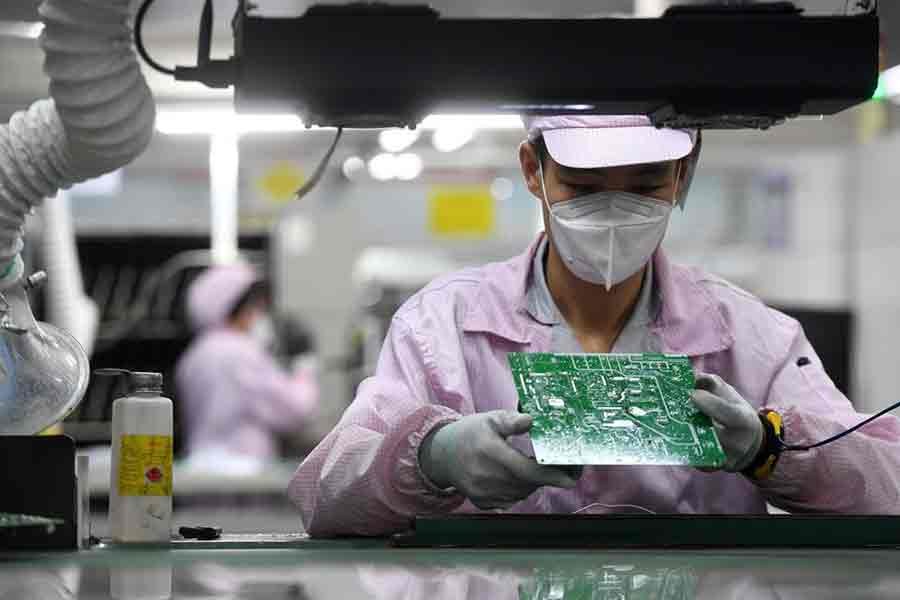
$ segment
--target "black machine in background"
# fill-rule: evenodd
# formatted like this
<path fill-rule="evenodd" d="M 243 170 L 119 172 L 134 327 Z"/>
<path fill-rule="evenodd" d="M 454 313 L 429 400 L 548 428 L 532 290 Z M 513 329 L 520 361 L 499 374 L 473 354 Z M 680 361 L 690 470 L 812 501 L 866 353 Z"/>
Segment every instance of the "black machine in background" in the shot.
<path fill-rule="evenodd" d="M 165 395 L 173 399 L 175 406 L 176 453 L 180 448 L 180 424 L 177 395 L 174 384 L 174 366 L 192 337 L 185 315 L 185 293 L 193 278 L 209 265 L 209 235 L 186 236 L 134 235 L 79 235 L 77 241 L 86 294 L 96 302 L 100 311 L 100 325 L 91 363 L 92 368 L 122 368 L 130 370 L 159 372 L 164 374 Z M 126 391 L 117 378 L 92 378 L 82 403 L 65 421 L 64 430 L 80 444 L 109 441 L 112 402 Z M 263 261 L 266 235 L 241 236 L 239 246 L 245 254 Z"/>

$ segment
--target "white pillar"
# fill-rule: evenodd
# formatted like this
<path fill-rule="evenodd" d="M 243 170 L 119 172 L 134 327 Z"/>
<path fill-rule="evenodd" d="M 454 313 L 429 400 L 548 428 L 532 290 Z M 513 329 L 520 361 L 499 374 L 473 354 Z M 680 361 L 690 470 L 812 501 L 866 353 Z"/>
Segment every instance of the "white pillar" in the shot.
<path fill-rule="evenodd" d="M 236 261 L 238 257 L 238 182 L 239 160 L 239 136 L 235 127 L 216 133 L 210 137 L 210 157 L 211 249 L 214 264 L 228 264 Z"/>

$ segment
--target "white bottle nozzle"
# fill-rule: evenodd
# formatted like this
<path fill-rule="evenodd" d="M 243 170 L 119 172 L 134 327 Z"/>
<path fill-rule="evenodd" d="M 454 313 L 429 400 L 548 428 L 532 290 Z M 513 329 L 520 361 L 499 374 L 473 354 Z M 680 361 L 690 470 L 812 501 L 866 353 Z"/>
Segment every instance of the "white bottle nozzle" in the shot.
<path fill-rule="evenodd" d="M 126 369 L 108 368 L 94 370 L 94 374 L 101 376 L 119 377 L 124 376 L 128 378 L 128 387 L 129 393 L 144 393 L 148 392 L 163 393 L 163 374 L 156 372 L 134 372 Z"/>

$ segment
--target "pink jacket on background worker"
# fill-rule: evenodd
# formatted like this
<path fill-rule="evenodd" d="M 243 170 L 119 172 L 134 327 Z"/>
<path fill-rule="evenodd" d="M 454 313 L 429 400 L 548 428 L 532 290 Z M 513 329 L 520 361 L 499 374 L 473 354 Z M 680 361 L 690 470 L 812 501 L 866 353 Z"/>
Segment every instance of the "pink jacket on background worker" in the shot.
<path fill-rule="evenodd" d="M 185 418 L 188 454 L 232 455 L 264 462 L 278 457 L 277 435 L 295 432 L 311 415 L 318 403 L 318 387 L 311 372 L 303 370 L 290 374 L 283 369 L 260 341 L 248 332 L 241 331 L 228 324 L 228 316 L 242 296 L 260 279 L 254 270 L 244 265 L 211 268 L 193 283 L 188 294 L 188 317 L 199 334 L 179 361 L 176 372 L 179 406 Z"/>
<path fill-rule="evenodd" d="M 517 410 L 518 398 L 507 362 L 508 352 L 549 352 L 551 328 L 532 319 L 526 307 L 526 294 L 536 244 L 527 253 L 509 261 L 466 270 L 437 280 L 409 300 L 395 315 L 374 376 L 362 383 L 356 398 L 336 427 L 298 468 L 288 490 L 310 535 L 379 535 L 406 529 L 416 514 L 479 511 L 461 496 L 434 488 L 423 476 L 417 463 L 419 444 L 433 428 L 479 411 Z M 591 512 L 617 512 L 622 505 L 637 505 L 658 513 L 765 513 L 767 501 L 786 510 L 801 512 L 900 513 L 900 420 L 889 415 L 831 445 L 804 453 L 785 452 L 771 477 L 757 483 L 739 474 L 702 472 L 688 467 L 586 467 L 575 490 L 544 487 L 509 510 L 520 513 L 569 513 L 600 502 Z M 654 255 L 653 272 L 661 306 L 651 329 L 667 353 L 689 355 L 696 370 L 719 375 L 755 406 L 774 408 L 784 415 L 787 443 L 814 443 L 858 423 L 863 418 L 831 381 L 798 323 L 733 285 L 700 270 L 671 264 L 661 250 Z M 533 455 L 526 436 L 510 440 L 518 449 Z"/>

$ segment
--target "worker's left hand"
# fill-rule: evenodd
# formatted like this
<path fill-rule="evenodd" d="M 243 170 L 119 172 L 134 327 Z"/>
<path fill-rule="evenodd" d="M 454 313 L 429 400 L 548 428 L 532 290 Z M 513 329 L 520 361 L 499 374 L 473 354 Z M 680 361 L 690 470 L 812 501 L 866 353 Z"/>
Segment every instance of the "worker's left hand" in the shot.
<path fill-rule="evenodd" d="M 716 375 L 698 373 L 696 379 L 696 389 L 693 393 L 692 400 L 699 410 L 711 418 L 722 446 L 726 454 L 726 460 L 723 469 L 729 472 L 741 472 L 751 464 L 759 452 L 764 440 L 765 431 L 755 408 L 733 388 Z"/>

